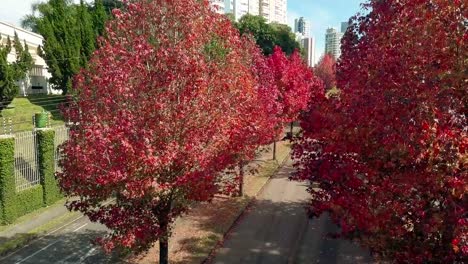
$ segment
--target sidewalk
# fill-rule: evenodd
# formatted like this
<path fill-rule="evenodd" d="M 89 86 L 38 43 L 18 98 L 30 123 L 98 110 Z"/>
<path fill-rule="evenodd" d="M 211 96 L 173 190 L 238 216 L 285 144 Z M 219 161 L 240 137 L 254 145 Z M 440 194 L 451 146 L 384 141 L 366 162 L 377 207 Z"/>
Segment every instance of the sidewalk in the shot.
<path fill-rule="evenodd" d="M 195 205 L 189 213 L 179 218 L 176 222 L 169 243 L 169 258 L 173 264 L 196 264 L 203 263 L 216 247 L 222 244 L 225 237 L 225 235 L 246 208 L 250 202 L 254 200 L 260 191 L 270 179 L 278 170 L 280 165 L 289 157 L 290 149 L 289 143 L 284 141 L 277 144 L 277 161 L 272 161 L 272 151 L 264 152 L 256 161 L 250 163 L 249 166 L 258 166 L 258 173 L 254 174 L 249 173 L 245 175 L 244 188 L 244 197 L 236 197 L 216 196 L 211 203 L 202 203 Z M 134 264 L 157 264 L 159 251 L 157 243 L 149 252 L 141 256 L 129 257 L 128 262 Z"/>
<path fill-rule="evenodd" d="M 210 264 L 300 264 L 309 263 L 374 264 L 368 251 L 346 240 L 328 238 L 328 233 L 339 230 L 326 215 L 318 219 L 309 219 L 305 209 L 311 196 L 307 191 L 307 186 L 300 182 L 288 180 L 296 169 L 292 166 L 292 162 L 289 158 L 287 163 L 272 178 L 257 198 L 255 203 L 244 215 L 242 220 L 232 229 L 228 238 L 220 249 L 216 253 Z"/>

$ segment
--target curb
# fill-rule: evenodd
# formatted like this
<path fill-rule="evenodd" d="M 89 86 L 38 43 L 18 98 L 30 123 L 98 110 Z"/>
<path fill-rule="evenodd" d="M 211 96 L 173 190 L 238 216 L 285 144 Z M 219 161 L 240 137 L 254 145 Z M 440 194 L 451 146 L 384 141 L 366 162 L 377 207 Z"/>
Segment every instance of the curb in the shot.
<path fill-rule="evenodd" d="M 223 246 L 226 239 L 232 232 L 237 225 L 241 220 L 248 210 L 255 204 L 257 200 L 256 198 L 263 192 L 265 188 L 271 181 L 276 174 L 283 168 L 286 163 L 291 157 L 291 150 L 283 160 L 279 163 L 277 168 L 267 180 L 257 193 L 248 201 L 247 205 L 243 208 L 235 219 L 232 224 L 225 233 L 222 238 L 210 252 L 206 258 L 200 264 L 211 264 L 214 257 L 219 248 Z"/>

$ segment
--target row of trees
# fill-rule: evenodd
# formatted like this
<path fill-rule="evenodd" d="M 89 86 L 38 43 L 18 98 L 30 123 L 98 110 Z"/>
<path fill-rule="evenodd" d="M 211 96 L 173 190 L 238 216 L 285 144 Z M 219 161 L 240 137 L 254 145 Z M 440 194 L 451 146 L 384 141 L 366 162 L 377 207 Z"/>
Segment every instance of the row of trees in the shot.
<path fill-rule="evenodd" d="M 295 119 L 311 100 L 323 96 L 323 87 L 296 51 L 289 57 L 279 48 L 275 48 L 271 57 L 265 57 L 251 35 L 241 35 L 226 16 L 216 14 L 210 9 L 208 1 L 190 0 L 155 0 L 128 2 L 123 9 L 113 9 L 115 19 L 109 22 L 99 48 L 92 57 L 89 65 L 76 77 L 75 96 L 63 113 L 75 126 L 71 129 L 69 141 L 62 147 L 63 159 L 61 163 L 64 171 L 57 175 L 61 188 L 67 196 L 81 198 L 68 204 L 69 208 L 83 212 L 92 220 L 106 225 L 112 232 L 109 237 L 98 240 L 108 251 L 116 247 L 123 247 L 139 252 L 147 249 L 158 240 L 160 245 L 160 263 L 168 263 L 168 241 L 173 220 L 188 210 L 188 206 L 195 201 L 210 201 L 216 193 L 225 191 L 224 180 L 221 174 L 226 168 L 242 164 L 253 156 L 256 149 L 277 139 L 284 123 Z M 110 199 L 116 199 L 111 204 L 105 202 Z"/>
<path fill-rule="evenodd" d="M 13 44 L 8 36 L 6 40 L 6 44 L 2 45 L 2 40 L 0 35 L 0 111 L 8 105 L 18 93 L 19 88 L 17 82 L 24 79 L 33 66 L 33 59 L 29 51 L 29 47 L 24 40 L 24 47 L 15 31 L 13 42 Z M 13 48 L 14 50 L 15 61 L 11 63 L 7 60 Z"/>
<path fill-rule="evenodd" d="M 103 34 L 105 22 L 112 16 L 110 12 L 115 8 L 121 8 L 123 4 L 120 0 L 95 0 L 91 6 L 82 0 L 77 4 L 69 0 L 49 0 L 49 1 L 32 5 L 32 14 L 25 17 L 22 22 L 22 26 L 44 36 L 45 40 L 42 56 L 46 61 L 53 77 L 50 81 L 57 89 L 61 89 L 66 93 L 72 86 L 72 78 L 81 68 L 86 67 L 91 55 L 98 45 L 97 38 Z M 296 41 L 295 36 L 288 26 L 275 23 L 268 24 L 265 18 L 260 16 L 246 15 L 238 22 L 232 21 L 242 34 L 252 34 L 265 55 L 271 55 L 275 46 L 279 46 L 289 55 L 300 48 L 300 44 Z"/>
<path fill-rule="evenodd" d="M 302 118 L 304 137 L 296 144 L 294 153 L 299 171 L 295 178 L 310 182 L 312 197 L 310 215 L 319 215 L 326 211 L 341 228 L 341 235 L 346 238 L 356 240 L 381 257 L 400 263 L 461 263 L 468 258 L 468 195 L 468 126 L 466 116 L 468 112 L 467 65 L 468 61 L 467 28 L 467 1 L 435 0 L 399 0 L 372 0 L 363 6 L 367 9 L 364 15 L 354 17 L 343 41 L 342 55 L 338 63 L 338 85 L 342 94 L 313 105 Z"/>
<path fill-rule="evenodd" d="M 86 68 L 91 57 L 98 45 L 98 37 L 102 35 L 104 31 L 104 26 L 109 17 L 111 8 L 117 7 L 121 6 L 121 2 L 117 0 L 110 1 L 96 0 L 91 6 L 82 0 L 77 4 L 70 0 L 50 0 L 46 2 L 34 4 L 32 7 L 33 13 L 25 17 L 22 22 L 23 27 L 27 28 L 37 33 L 41 34 L 44 38 L 44 44 L 41 48 L 40 56 L 43 57 L 47 64 L 52 77 L 49 81 L 54 88 L 61 89 L 65 94 L 72 86 L 72 81 L 73 77 L 82 68 Z"/>

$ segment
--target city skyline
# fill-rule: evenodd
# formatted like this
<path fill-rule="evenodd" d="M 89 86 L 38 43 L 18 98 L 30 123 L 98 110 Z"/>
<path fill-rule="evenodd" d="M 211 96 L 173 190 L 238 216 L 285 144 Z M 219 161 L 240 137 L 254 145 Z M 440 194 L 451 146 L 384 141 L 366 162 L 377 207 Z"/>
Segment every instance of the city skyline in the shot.
<path fill-rule="evenodd" d="M 327 28 L 333 27 L 340 31 L 342 22 L 348 21 L 350 17 L 360 11 L 360 4 L 365 1 L 361 0 L 312 0 L 308 1 L 300 0 L 288 0 L 288 24 L 294 31 L 295 19 L 303 17 L 310 22 L 310 36 L 315 37 L 315 64 L 324 55 L 325 49 L 325 37 Z"/>

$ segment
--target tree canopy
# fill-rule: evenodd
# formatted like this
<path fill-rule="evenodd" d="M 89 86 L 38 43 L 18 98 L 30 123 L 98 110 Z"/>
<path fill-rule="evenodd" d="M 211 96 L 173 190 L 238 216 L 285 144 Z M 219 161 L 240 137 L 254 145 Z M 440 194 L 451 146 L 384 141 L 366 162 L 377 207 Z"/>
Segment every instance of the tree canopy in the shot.
<path fill-rule="evenodd" d="M 18 93 L 18 87 L 17 82 L 25 78 L 33 66 L 33 59 L 29 51 L 29 49 L 26 43 L 22 44 L 16 32 L 15 32 L 13 44 L 8 36 L 5 46 L 0 44 L 0 109 L 1 110 L 9 104 Z M 14 48 L 16 60 L 12 63 L 8 62 L 8 56 L 11 52 Z M 0 43 L 2 40 L 0 37 Z"/>
<path fill-rule="evenodd" d="M 289 26 L 276 23 L 268 24 L 266 19 L 264 17 L 247 14 L 242 17 L 239 21 L 235 23 L 241 34 L 252 34 L 256 42 L 262 49 L 265 55 L 269 55 L 273 53 L 275 46 L 280 46 L 282 50 L 289 55 L 293 53 L 296 49 L 300 49 L 300 44 L 296 40 L 294 34 Z"/>
<path fill-rule="evenodd" d="M 65 158 L 60 162 L 64 170 L 57 175 L 61 188 L 67 196 L 81 198 L 68 204 L 70 209 L 81 211 L 92 220 L 105 224 L 111 231 L 111 235 L 98 241 L 108 250 L 121 246 L 141 253 L 158 240 L 160 244 L 160 263 L 167 263 L 168 240 L 173 221 L 189 209 L 189 205 L 195 201 L 210 201 L 216 193 L 225 192 L 225 179 L 222 172 L 253 156 L 259 145 L 271 143 L 281 124 L 281 101 L 272 68 L 250 36 L 241 36 L 226 17 L 213 13 L 207 1 L 189 0 L 155 0 L 147 1 L 127 2 L 124 10 L 114 9 L 115 19 L 109 22 L 100 47 L 93 54 L 88 67 L 82 70 L 76 77 L 75 95 L 68 108 L 63 109 L 64 116 L 73 123 L 70 133 L 70 140 L 61 148 Z M 301 74 L 300 61 L 293 55 L 289 75 L 312 77 L 311 69 Z M 292 85 L 300 83 L 296 78 L 281 89 L 294 91 Z M 298 90 L 311 94 L 303 85 L 297 85 Z M 115 202 L 108 204 L 110 198 L 115 198 Z"/>
<path fill-rule="evenodd" d="M 72 80 L 74 75 L 82 68 L 86 68 L 89 60 L 97 45 L 97 38 L 104 33 L 104 25 L 109 17 L 108 13 L 110 6 L 119 6 L 120 1 L 111 1 L 95 0 L 92 6 L 81 0 L 79 4 L 74 4 L 73 1 L 65 0 L 50 0 L 44 3 L 32 4 L 33 14 L 26 16 L 22 22 L 23 26 L 32 30 L 40 34 L 44 37 L 44 44 L 41 48 L 41 55 L 45 60 L 51 73 L 52 77 L 49 81 L 54 88 L 63 90 L 65 93 L 72 88 Z"/>
<path fill-rule="evenodd" d="M 359 242 L 380 257 L 400 263 L 461 263 L 468 255 L 468 240 L 467 197 L 468 179 L 467 88 L 466 84 L 468 51 L 466 27 L 467 9 L 466 1 L 436 0 L 411 1 L 370 0 L 365 6 L 370 12 L 354 18 L 343 40 L 342 54 L 337 69 L 337 80 L 341 93 L 339 100 L 330 99 L 312 107 L 302 121 L 304 136 L 295 149 L 299 171 L 296 177 L 310 182 L 312 195 L 311 214 L 316 215 L 327 212 L 340 227 L 342 236 Z"/>
<path fill-rule="evenodd" d="M 336 87 L 336 62 L 334 58 L 330 54 L 326 54 L 322 57 L 321 57 L 319 61 L 315 67 L 315 74 L 323 81 L 326 92 L 327 91 L 331 90 L 331 89 Z"/>

